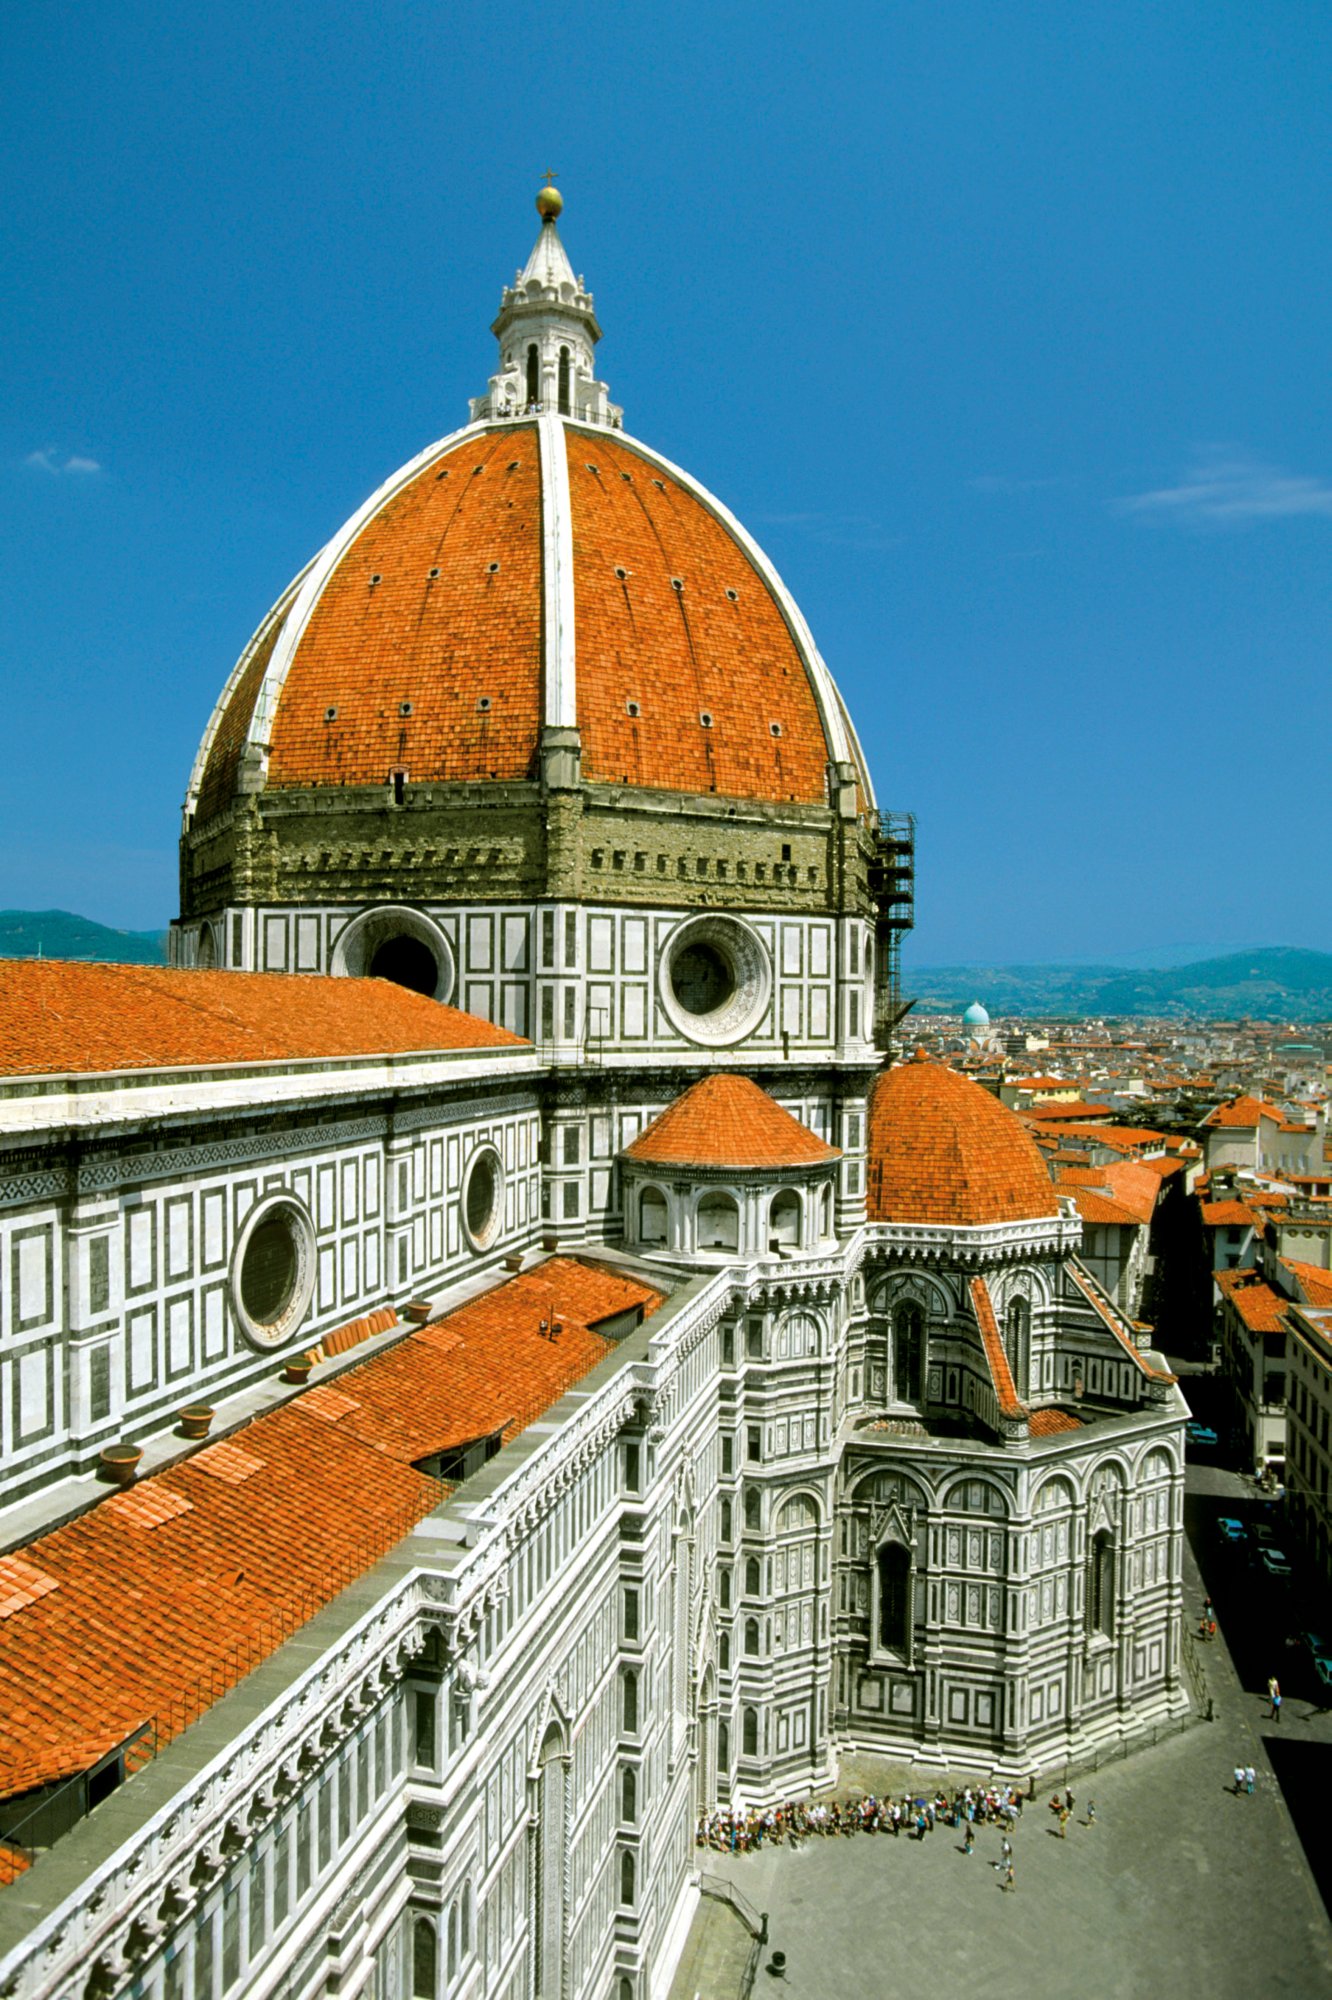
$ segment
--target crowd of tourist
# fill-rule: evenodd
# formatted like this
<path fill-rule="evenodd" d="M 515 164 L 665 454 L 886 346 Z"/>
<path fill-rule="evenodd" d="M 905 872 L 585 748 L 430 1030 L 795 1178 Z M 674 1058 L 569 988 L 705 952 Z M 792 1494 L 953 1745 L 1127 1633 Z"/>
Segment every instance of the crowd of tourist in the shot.
<path fill-rule="evenodd" d="M 969 1830 L 989 1822 L 1009 1833 L 1022 1813 L 1024 1797 L 1015 1787 L 964 1787 L 950 1796 L 940 1789 L 931 1795 L 910 1792 L 899 1797 L 879 1798 L 872 1794 L 855 1800 L 789 1801 L 769 1808 L 719 1807 L 702 1813 L 698 1823 L 696 1844 L 726 1853 L 747 1852 L 771 1844 L 796 1846 L 804 1839 L 884 1833 L 922 1840 L 939 1825 Z"/>

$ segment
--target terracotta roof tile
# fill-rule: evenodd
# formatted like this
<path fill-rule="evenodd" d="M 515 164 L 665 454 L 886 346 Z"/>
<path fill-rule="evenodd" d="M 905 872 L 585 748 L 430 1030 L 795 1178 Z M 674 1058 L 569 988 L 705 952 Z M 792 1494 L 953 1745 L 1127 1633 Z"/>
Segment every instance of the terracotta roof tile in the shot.
<path fill-rule="evenodd" d="M 1301 1296 L 1301 1302 L 1319 1308 L 1332 1306 L 1332 1272 L 1323 1267 L 1293 1259 L 1283 1258 L 1279 1260 L 1295 1281 Z"/>
<path fill-rule="evenodd" d="M 1081 1292 L 1124 1351 L 1143 1375 L 1155 1381 L 1175 1382 L 1175 1375 L 1150 1363 L 1133 1338 L 1127 1323 L 1089 1274 L 1071 1259 L 1064 1267 L 1066 1273 Z"/>
<path fill-rule="evenodd" d="M 416 1054 L 455 1049 L 527 1046 L 511 1032 L 380 979 L 354 979 L 59 961 L 0 960 L 0 1074 L 91 1074 L 110 1071 Z"/>
<path fill-rule="evenodd" d="M 1214 1272 L 1215 1281 L 1223 1296 L 1235 1310 L 1249 1331 L 1263 1334 L 1282 1332 L 1285 1328 L 1284 1314 L 1289 1301 L 1266 1282 L 1254 1268 Z"/>
<path fill-rule="evenodd" d="M 1207 1127 L 1218 1128 L 1255 1129 L 1263 1117 L 1281 1124 L 1283 1114 L 1274 1106 L 1262 1099 L 1248 1094 L 1242 1094 L 1215 1108 L 1203 1122 Z"/>
<path fill-rule="evenodd" d="M 1018 1396 L 1006 1350 L 999 1332 L 987 1281 L 981 1275 L 970 1279 L 969 1291 L 981 1337 L 982 1345 L 1000 1413 L 1009 1418 L 1021 1418 L 1027 1414 L 1026 1407 Z"/>
<path fill-rule="evenodd" d="M 867 1189 L 870 1220 L 975 1225 L 1051 1217 L 1059 1213 L 1059 1201 L 1039 1152 L 1017 1116 L 982 1087 L 954 1071 L 919 1057 L 880 1074 L 873 1087 L 869 1111 Z"/>
<path fill-rule="evenodd" d="M 1251 1209 L 1239 1200 L 1224 1199 L 1200 1204 L 1202 1222 L 1205 1227 L 1251 1227 L 1254 1219 Z"/>
<path fill-rule="evenodd" d="M 687 1089 L 625 1149 L 627 1158 L 654 1164 L 738 1169 L 799 1168 L 828 1163 L 840 1157 L 840 1150 L 824 1142 L 749 1078 L 727 1073 L 709 1075 Z"/>
<path fill-rule="evenodd" d="M 466 1304 L 441 1324 L 456 1337 L 445 1351 L 423 1331 L 345 1371 L 337 1389 L 315 1389 L 254 1420 L 237 1435 L 193 1454 L 42 1537 L 21 1554 L 0 1560 L 0 1709 L 0 1796 L 11 1797 L 85 1768 L 152 1720 L 162 1742 L 186 1726 L 432 1511 L 445 1490 L 411 1462 L 501 1428 L 508 1437 L 530 1422 L 613 1348 L 595 1325 L 631 1307 L 654 1310 L 661 1294 L 592 1263 L 557 1258 Z M 337 1422 L 327 1421 L 333 1395 L 349 1406 Z"/>
<path fill-rule="evenodd" d="M 1033 1437 L 1048 1436 L 1074 1431 L 1083 1427 L 1083 1421 L 1072 1413 L 1056 1408 L 1049 1408 L 1031 1412 L 1029 1423 L 1029 1434 Z"/>

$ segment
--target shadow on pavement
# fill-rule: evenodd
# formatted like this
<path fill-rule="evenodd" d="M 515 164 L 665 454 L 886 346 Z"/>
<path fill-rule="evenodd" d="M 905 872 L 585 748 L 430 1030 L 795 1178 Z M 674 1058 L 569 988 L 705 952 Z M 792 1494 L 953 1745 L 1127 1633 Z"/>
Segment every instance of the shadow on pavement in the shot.
<path fill-rule="evenodd" d="M 1332 1844 L 1327 1837 L 1327 1790 L 1332 1781 L 1332 1745 L 1301 1738 L 1281 1738 L 1271 1731 L 1262 1738 L 1263 1746 L 1281 1787 L 1285 1802 L 1328 1913 L 1332 1916 Z"/>

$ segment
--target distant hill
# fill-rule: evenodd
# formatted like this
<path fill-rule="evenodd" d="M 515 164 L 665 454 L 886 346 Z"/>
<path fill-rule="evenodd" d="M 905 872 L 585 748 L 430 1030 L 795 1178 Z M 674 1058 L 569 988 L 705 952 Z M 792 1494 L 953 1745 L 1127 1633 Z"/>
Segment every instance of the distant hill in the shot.
<path fill-rule="evenodd" d="M 0 958 L 33 957 L 157 964 L 167 962 L 167 931 L 133 932 L 111 928 L 66 911 L 0 911 Z"/>
<path fill-rule="evenodd" d="M 904 992 L 915 995 L 917 1013 L 957 1012 L 978 998 L 992 1015 L 1193 1016 L 1216 1019 L 1238 1017 L 1308 1021 L 1332 1021 L 1332 954 L 1287 947 L 1266 947 L 1157 970 L 1126 970 L 1123 966 L 1051 964 L 904 968 Z"/>

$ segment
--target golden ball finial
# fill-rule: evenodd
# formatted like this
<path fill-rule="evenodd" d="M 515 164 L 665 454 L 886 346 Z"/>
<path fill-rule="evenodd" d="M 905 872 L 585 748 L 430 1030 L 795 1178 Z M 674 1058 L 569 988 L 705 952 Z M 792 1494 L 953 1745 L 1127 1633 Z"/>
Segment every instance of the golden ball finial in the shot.
<path fill-rule="evenodd" d="M 543 221 L 554 221 L 563 210 L 563 197 L 553 185 L 547 185 L 536 195 L 536 207 Z"/>

